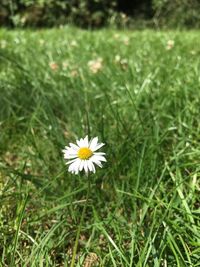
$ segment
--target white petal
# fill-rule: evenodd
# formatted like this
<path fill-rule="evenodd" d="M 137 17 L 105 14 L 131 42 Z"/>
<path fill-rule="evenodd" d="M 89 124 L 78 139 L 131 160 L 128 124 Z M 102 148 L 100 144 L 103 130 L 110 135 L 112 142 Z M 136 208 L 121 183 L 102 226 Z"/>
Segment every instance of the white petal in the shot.
<path fill-rule="evenodd" d="M 88 160 L 87 162 L 89 171 L 93 172 L 91 171 L 93 171 L 92 165 L 92 161 Z"/>
<path fill-rule="evenodd" d="M 79 171 L 82 171 L 84 166 L 84 160 L 81 160 L 80 166 L 79 167 Z"/>
<path fill-rule="evenodd" d="M 77 150 L 71 149 L 67 151 L 67 153 L 75 155 L 73 154 L 77 154 Z"/>
<path fill-rule="evenodd" d="M 92 161 L 90 161 L 92 168 L 92 172 L 95 173 L 96 172 L 95 167 Z"/>
<path fill-rule="evenodd" d="M 80 148 L 80 141 L 78 140 L 76 140 L 76 142 L 79 148 Z"/>
<path fill-rule="evenodd" d="M 79 159 L 77 159 L 76 164 L 74 170 L 75 168 L 75 174 L 78 174 L 81 162 L 81 160 Z"/>
<path fill-rule="evenodd" d="M 97 145 L 98 141 L 98 137 L 93 138 L 90 142 L 89 147 L 93 152 L 94 150 Z"/>
<path fill-rule="evenodd" d="M 93 155 L 106 155 L 106 153 L 102 152 L 94 152 Z"/>
<path fill-rule="evenodd" d="M 77 150 L 73 149 L 75 148 L 69 147 L 67 149 L 63 150 L 65 160 L 66 159 L 71 159 L 77 157 Z"/>
<path fill-rule="evenodd" d="M 72 163 L 78 159 L 74 159 L 72 160 L 71 160 L 67 162 L 66 161 L 66 165 L 68 165 Z"/>
<path fill-rule="evenodd" d="M 68 171 L 73 173 L 76 161 L 73 162 L 73 163 L 69 165 L 68 170 Z"/>
<path fill-rule="evenodd" d="M 80 159 L 76 159 L 71 165 L 69 165 L 68 171 L 73 173 L 78 174 L 80 162 L 81 160 Z"/>
<path fill-rule="evenodd" d="M 64 154 L 67 150 L 68 152 L 69 147 L 65 146 L 65 150 L 64 148 L 62 151 Z"/>
<path fill-rule="evenodd" d="M 84 163 L 84 169 L 87 175 L 88 171 L 88 167 L 87 160 L 85 160 Z"/>
<path fill-rule="evenodd" d="M 68 150 L 64 152 L 64 155 L 77 155 L 77 152 L 76 151 L 71 149 L 72 150 Z"/>
<path fill-rule="evenodd" d="M 84 139 L 84 145 L 82 146 L 87 147 L 89 146 L 88 137 L 87 135 Z"/>
<path fill-rule="evenodd" d="M 106 144 L 102 143 L 99 143 L 101 144 L 97 144 L 96 147 L 91 151 L 95 151 L 99 149 Z"/>
<path fill-rule="evenodd" d="M 96 173 L 96 170 L 94 164 L 93 165 L 93 173 Z"/>
<path fill-rule="evenodd" d="M 106 162 L 107 161 L 105 157 L 103 156 L 95 155 L 93 156 L 95 160 L 102 161 Z"/>
<path fill-rule="evenodd" d="M 68 153 L 64 154 L 64 159 L 72 159 L 77 157 L 77 154 L 71 155 L 73 154 L 66 154 Z"/>
<path fill-rule="evenodd" d="M 84 147 L 84 142 L 85 144 L 84 139 L 80 138 L 82 139 L 76 141 L 79 147 Z"/>
<path fill-rule="evenodd" d="M 97 161 L 93 161 L 95 164 L 101 168 L 103 167 L 101 163 L 102 162 L 95 160 Z"/>
<path fill-rule="evenodd" d="M 93 157 L 90 158 L 91 161 L 97 165 L 102 168 L 102 164 L 99 160 L 95 159 L 97 158 L 93 156 Z"/>
<path fill-rule="evenodd" d="M 76 152 L 80 149 L 79 148 L 76 144 L 70 143 L 71 148 L 73 148 Z"/>

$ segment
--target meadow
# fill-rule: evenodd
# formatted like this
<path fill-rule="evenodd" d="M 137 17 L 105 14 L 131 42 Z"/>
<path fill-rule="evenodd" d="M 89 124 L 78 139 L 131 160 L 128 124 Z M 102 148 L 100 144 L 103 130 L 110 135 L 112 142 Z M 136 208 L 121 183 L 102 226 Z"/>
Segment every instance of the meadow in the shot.
<path fill-rule="evenodd" d="M 81 215 L 86 200 L 87 178 L 91 180 L 91 190 L 81 230 L 76 258 L 76 266 L 129 267 L 165 267 L 200 266 L 200 163 L 200 33 L 196 31 L 155 31 L 151 30 L 135 31 L 108 29 L 93 31 L 87 31 L 69 27 L 59 29 L 39 30 L 0 30 L 0 220 L 0 267 L 28 266 L 70 266 L 74 242 Z M 106 154 L 107 162 L 93 174 L 87 177 L 83 174 L 75 175 L 69 174 L 63 156 L 62 149 L 70 142 L 74 142 L 87 134 L 91 137 L 97 136 L 105 145 L 102 149 Z"/>

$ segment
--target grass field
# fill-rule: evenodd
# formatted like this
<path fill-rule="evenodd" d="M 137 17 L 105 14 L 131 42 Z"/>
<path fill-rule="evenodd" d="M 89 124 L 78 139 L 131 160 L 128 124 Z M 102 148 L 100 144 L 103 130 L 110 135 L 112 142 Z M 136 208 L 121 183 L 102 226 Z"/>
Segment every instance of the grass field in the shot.
<path fill-rule="evenodd" d="M 27 266 L 70 266 L 71 256 L 82 211 L 85 204 L 88 178 L 83 175 L 76 176 L 68 173 L 63 157 L 62 149 L 69 143 L 88 134 L 92 137 L 98 136 L 100 141 L 106 144 L 102 150 L 106 153 L 107 162 L 102 169 L 98 169 L 96 174 L 90 176 L 91 189 L 79 240 L 76 266 L 128 267 L 153 267 L 200 266 L 200 89 L 200 32 L 191 31 L 179 32 L 129 31 L 103 30 L 91 32 L 68 27 L 61 29 L 30 31 L 0 29 L 0 208 L 0 263 L 2 267 Z"/>

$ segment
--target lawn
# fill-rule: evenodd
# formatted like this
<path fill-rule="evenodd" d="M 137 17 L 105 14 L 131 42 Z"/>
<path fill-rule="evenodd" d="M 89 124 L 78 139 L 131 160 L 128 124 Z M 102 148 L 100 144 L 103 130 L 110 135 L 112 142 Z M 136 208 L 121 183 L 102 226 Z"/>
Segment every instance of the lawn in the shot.
<path fill-rule="evenodd" d="M 130 267 L 187 266 L 191 267 L 200 266 L 200 92 L 200 32 L 196 31 L 121 31 L 106 29 L 92 32 L 69 27 L 59 29 L 41 30 L 0 30 L 0 236 L 0 267 L 28 266 L 70 266 L 73 248 L 83 208 L 86 203 L 86 195 L 88 180 L 90 180 L 91 188 L 79 239 L 75 266 Z M 107 162 L 93 174 L 87 177 L 83 174 L 75 175 L 69 173 L 63 157 L 62 149 L 70 142 L 74 142 L 87 134 L 91 137 L 97 136 L 105 145 L 102 149 L 106 154 Z"/>

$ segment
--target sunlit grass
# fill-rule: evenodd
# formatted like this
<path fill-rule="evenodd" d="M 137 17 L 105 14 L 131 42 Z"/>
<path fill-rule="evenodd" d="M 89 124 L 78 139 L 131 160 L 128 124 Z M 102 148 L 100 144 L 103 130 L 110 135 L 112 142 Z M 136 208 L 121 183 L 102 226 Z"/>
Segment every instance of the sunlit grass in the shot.
<path fill-rule="evenodd" d="M 66 144 L 86 135 L 98 136 L 101 142 L 106 143 L 105 150 L 108 162 L 91 177 L 91 192 L 81 233 L 77 258 L 77 266 L 82 266 L 93 257 L 94 266 L 139 266 L 199 266 L 200 254 L 199 184 L 200 140 L 200 88 L 199 81 L 200 61 L 199 32 L 179 32 L 127 31 L 105 30 L 89 32 L 71 28 L 34 31 L 14 31 L 0 30 L 0 196 L 1 200 L 0 221 L 0 250 L 2 266 L 69 266 L 75 238 L 86 196 L 87 184 L 86 177 L 69 174 L 63 160 L 62 150 Z M 169 40 L 174 40 L 174 45 L 169 47 Z"/>

